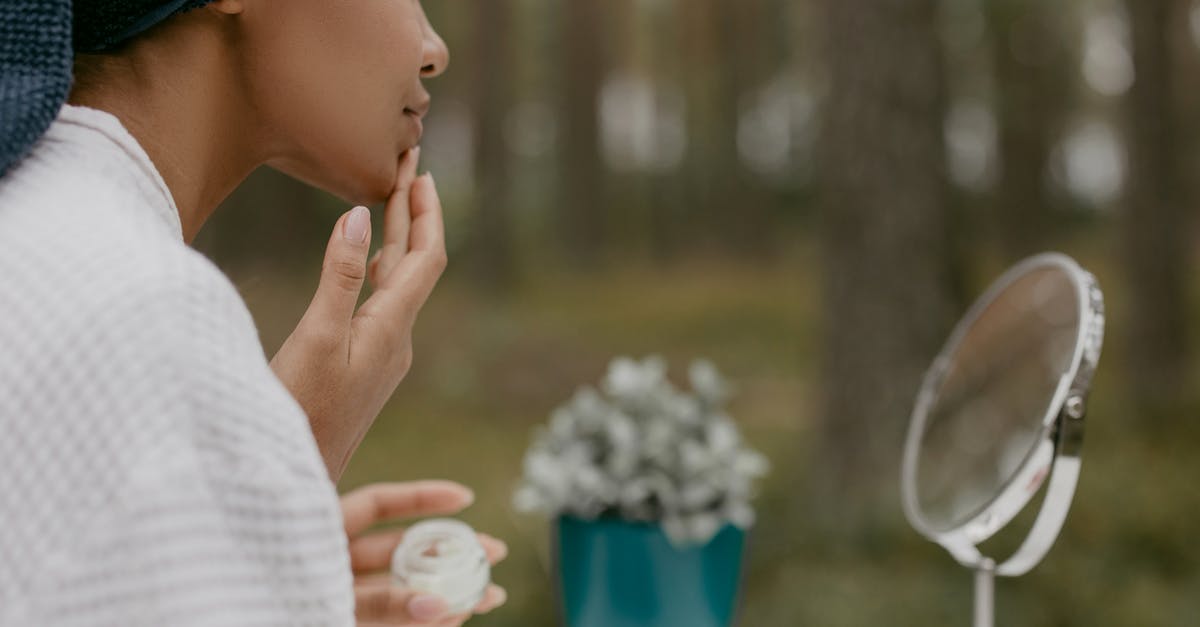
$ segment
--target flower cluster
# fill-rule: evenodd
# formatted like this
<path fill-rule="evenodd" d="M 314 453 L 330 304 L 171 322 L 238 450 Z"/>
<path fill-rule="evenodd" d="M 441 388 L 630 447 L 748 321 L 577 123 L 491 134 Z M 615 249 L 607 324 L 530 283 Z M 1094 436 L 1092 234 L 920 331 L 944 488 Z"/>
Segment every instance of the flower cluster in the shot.
<path fill-rule="evenodd" d="M 639 362 L 623 357 L 613 361 L 599 388 L 583 387 L 571 400 L 553 412 L 549 425 L 540 429 L 525 459 L 523 480 L 514 497 L 514 506 L 524 512 L 539 511 L 552 515 L 568 514 L 588 519 L 612 515 L 633 521 L 659 521 L 669 538 L 678 545 L 707 543 L 727 522 L 744 529 L 753 526 L 755 515 L 750 503 L 754 480 L 766 474 L 769 464 L 763 455 L 744 446 L 737 428 L 723 409 L 732 391 L 709 361 L 695 361 L 689 371 L 692 393 L 681 392 L 667 380 L 665 361 L 652 357 Z"/>

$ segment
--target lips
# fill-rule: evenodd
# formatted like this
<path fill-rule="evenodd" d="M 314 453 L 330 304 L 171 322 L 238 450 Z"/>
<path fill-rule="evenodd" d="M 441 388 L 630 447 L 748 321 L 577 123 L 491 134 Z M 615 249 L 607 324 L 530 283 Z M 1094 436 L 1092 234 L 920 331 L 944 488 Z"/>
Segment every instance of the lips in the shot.
<path fill-rule="evenodd" d="M 413 142 L 415 144 L 419 143 L 423 135 L 423 125 L 422 116 L 406 108 L 405 113 L 406 118 L 411 122 L 415 129 L 415 138 Z"/>
<path fill-rule="evenodd" d="M 410 113 L 422 118 L 429 112 L 431 105 L 431 99 L 427 94 L 417 103 L 405 108 L 405 113 Z"/>
<path fill-rule="evenodd" d="M 431 104 L 431 99 L 426 95 L 420 102 L 412 106 L 405 107 L 404 112 L 405 116 L 409 119 L 415 128 L 415 135 L 414 144 L 419 143 L 423 134 L 423 118 L 429 111 Z"/>

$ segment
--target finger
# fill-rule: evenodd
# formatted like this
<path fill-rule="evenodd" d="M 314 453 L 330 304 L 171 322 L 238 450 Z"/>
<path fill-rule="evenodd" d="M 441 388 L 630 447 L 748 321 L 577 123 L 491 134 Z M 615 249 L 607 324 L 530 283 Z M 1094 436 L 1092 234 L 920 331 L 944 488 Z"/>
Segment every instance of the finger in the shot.
<path fill-rule="evenodd" d="M 410 228 L 412 218 L 410 206 L 411 192 L 417 177 L 417 170 L 420 154 L 420 147 L 415 147 L 405 152 L 402 158 L 395 186 L 387 204 L 385 218 L 384 247 L 394 246 L 399 248 L 400 253 L 406 252 L 408 248 Z"/>
<path fill-rule="evenodd" d="M 392 556 L 402 540 L 406 529 L 401 528 L 382 531 L 360 536 L 350 541 L 349 548 L 352 570 L 357 575 L 372 573 L 390 568 Z"/>
<path fill-rule="evenodd" d="M 387 580 L 382 579 L 372 582 L 355 584 L 355 612 L 359 622 L 378 622 L 391 625 L 411 625 L 426 624 L 441 620 L 448 616 L 448 603 L 439 597 L 423 593 L 417 593 L 392 585 Z"/>
<path fill-rule="evenodd" d="M 341 217 L 334 229 L 328 244 L 318 288 L 311 305 L 305 315 L 305 322 L 310 323 L 315 321 L 324 324 L 329 322 L 348 323 L 352 318 L 366 274 L 366 260 L 371 235 L 370 212 L 366 207 L 357 207 Z"/>
<path fill-rule="evenodd" d="M 508 548 L 506 543 L 492 536 L 482 533 L 478 533 L 477 536 L 486 553 L 489 563 L 494 565 L 507 557 L 508 553 Z"/>
<path fill-rule="evenodd" d="M 445 252 L 443 210 L 432 174 L 427 173 L 414 182 L 412 193 L 412 222 L 409 243 L 409 251 Z"/>
<path fill-rule="evenodd" d="M 458 627 L 475 615 L 486 614 L 503 605 L 507 600 L 507 592 L 502 588 L 494 584 L 489 584 L 482 599 L 470 612 L 451 615 L 436 623 L 436 627 Z"/>
<path fill-rule="evenodd" d="M 383 246 L 380 250 L 380 260 L 372 283 L 377 286 L 381 279 L 389 274 L 408 251 L 411 225 L 411 193 L 419 162 L 420 148 L 416 147 L 404 153 L 399 168 L 396 184 L 388 201 L 385 212 L 384 237 Z"/>
<path fill-rule="evenodd" d="M 408 614 L 413 619 L 426 622 L 440 619 L 448 614 L 449 608 L 445 600 L 435 595 L 420 593 L 410 597 L 405 606 Z"/>
<path fill-rule="evenodd" d="M 477 614 L 486 614 L 503 605 L 507 600 L 507 593 L 505 589 L 495 584 L 490 584 L 487 589 L 483 598 L 477 606 L 472 611 Z"/>
<path fill-rule="evenodd" d="M 432 176 L 426 175 L 418 178 L 413 187 L 412 215 L 413 219 L 409 251 L 390 270 L 386 260 L 381 262 L 379 290 L 363 305 L 361 312 L 372 318 L 403 321 L 410 324 L 431 293 L 446 266 L 446 254 L 442 208 Z"/>
<path fill-rule="evenodd" d="M 392 519 L 457 513 L 474 502 L 474 494 L 470 489 L 460 484 L 448 481 L 432 480 L 412 482 L 372 484 L 351 492 L 341 498 L 346 533 L 353 538 L 374 524 Z"/>
<path fill-rule="evenodd" d="M 381 265 L 381 278 L 385 278 L 407 259 L 407 253 L 421 251 L 430 256 L 445 256 L 443 211 L 438 193 L 432 175 L 427 173 L 414 181 L 411 186 L 407 208 L 409 212 L 407 226 L 410 230 L 406 235 L 403 245 L 385 246 L 387 252 Z"/>
<path fill-rule="evenodd" d="M 368 280 L 372 286 L 377 285 L 378 283 L 378 269 L 383 250 L 381 249 L 374 254 L 368 263 Z"/>

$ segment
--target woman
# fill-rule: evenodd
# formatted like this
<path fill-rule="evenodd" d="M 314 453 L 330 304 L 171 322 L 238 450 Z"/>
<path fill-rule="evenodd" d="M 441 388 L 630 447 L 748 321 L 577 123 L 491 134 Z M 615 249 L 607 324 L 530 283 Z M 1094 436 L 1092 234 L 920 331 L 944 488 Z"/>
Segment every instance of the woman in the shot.
<path fill-rule="evenodd" d="M 224 625 L 461 624 L 467 616 L 447 616 L 444 600 L 390 586 L 385 572 L 397 533 L 363 534 L 372 524 L 394 518 L 454 513 L 472 499 L 466 487 L 440 482 L 371 486 L 338 500 L 333 487 L 372 421 L 410 367 L 412 325 L 445 264 L 441 211 L 432 177 L 417 176 L 418 144 L 429 98 L 420 81 L 444 72 L 449 52 L 427 22 L 418 0 L 0 0 L 0 420 L 0 625 Z M 368 210 L 358 206 L 334 226 L 317 292 L 301 323 L 272 361 L 265 360 L 251 317 L 228 279 L 188 245 L 223 198 L 262 163 L 360 204 L 387 202 L 381 251 L 367 263 L 372 236 Z M 488 611 L 503 602 L 503 590 L 491 587 L 476 611 Z M 503 557 L 503 543 L 482 537 L 493 561 Z M 356 309 L 363 280 L 370 280 L 375 292 Z"/>

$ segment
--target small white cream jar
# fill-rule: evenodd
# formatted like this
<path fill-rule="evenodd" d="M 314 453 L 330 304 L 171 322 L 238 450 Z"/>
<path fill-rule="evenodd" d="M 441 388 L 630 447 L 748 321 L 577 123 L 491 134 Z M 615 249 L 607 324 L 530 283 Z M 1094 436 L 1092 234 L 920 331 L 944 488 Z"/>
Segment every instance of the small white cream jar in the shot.
<path fill-rule="evenodd" d="M 473 529 L 460 521 L 448 519 L 433 519 L 418 523 L 406 531 L 392 558 L 392 575 L 395 584 L 416 591 L 437 595 L 447 601 L 451 614 L 470 612 L 482 599 L 490 581 L 490 567 L 485 550 Z"/>

